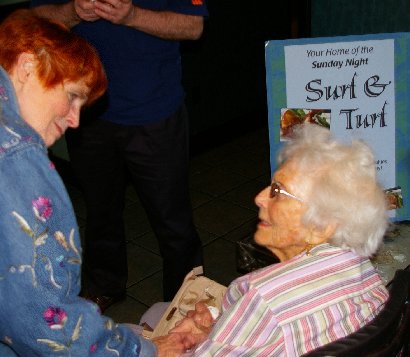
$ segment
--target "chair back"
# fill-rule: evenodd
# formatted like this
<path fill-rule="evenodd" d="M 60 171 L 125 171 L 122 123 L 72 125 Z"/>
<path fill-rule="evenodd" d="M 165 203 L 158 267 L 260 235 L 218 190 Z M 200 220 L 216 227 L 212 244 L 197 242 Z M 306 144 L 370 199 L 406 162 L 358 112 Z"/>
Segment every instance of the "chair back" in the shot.
<path fill-rule="evenodd" d="M 303 355 L 303 357 L 336 356 L 384 357 L 405 356 L 409 356 L 410 352 L 410 272 L 409 266 L 404 269 L 397 270 L 394 277 L 388 286 L 389 292 L 389 298 L 380 313 L 370 322 L 355 332 L 347 336 L 320 347 Z"/>

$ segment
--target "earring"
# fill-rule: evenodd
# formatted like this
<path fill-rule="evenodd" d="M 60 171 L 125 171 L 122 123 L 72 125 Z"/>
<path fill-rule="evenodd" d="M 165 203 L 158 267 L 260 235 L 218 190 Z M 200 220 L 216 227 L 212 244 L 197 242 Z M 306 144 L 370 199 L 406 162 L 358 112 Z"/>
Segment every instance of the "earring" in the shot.
<path fill-rule="evenodd" d="M 306 241 L 306 255 L 308 256 L 312 255 L 310 253 L 311 249 L 316 245 L 310 243 L 309 241 Z"/>

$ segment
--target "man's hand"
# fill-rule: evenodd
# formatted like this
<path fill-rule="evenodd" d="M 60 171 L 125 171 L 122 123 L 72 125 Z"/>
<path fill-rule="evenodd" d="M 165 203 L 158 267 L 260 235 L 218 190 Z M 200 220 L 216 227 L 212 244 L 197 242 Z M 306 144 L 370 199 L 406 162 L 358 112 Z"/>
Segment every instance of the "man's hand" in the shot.
<path fill-rule="evenodd" d="M 157 337 L 151 340 L 157 347 L 158 357 L 175 357 L 180 355 L 184 353 L 186 349 L 182 341 L 182 337 L 178 334 L 169 334 L 169 335 Z"/>
<path fill-rule="evenodd" d="M 85 21 L 89 21 L 92 22 L 97 20 L 101 17 L 95 13 L 95 6 L 96 0 L 74 0 L 74 7 L 75 11 L 80 18 Z"/>
<path fill-rule="evenodd" d="M 95 13 L 100 17 L 115 24 L 118 24 L 130 26 L 132 23 L 134 12 L 134 7 L 131 0 L 95 0 Z"/>

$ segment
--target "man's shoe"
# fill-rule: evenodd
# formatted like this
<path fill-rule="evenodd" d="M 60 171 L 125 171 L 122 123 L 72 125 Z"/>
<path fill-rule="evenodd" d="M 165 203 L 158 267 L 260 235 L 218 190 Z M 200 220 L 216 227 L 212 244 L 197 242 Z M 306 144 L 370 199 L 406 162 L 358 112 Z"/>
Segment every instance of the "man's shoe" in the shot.
<path fill-rule="evenodd" d="M 88 300 L 92 301 L 98 305 L 101 312 L 102 313 L 103 313 L 111 306 L 121 301 L 125 300 L 126 296 L 125 292 L 124 294 L 116 296 L 93 296 L 91 295 L 84 297 Z"/>

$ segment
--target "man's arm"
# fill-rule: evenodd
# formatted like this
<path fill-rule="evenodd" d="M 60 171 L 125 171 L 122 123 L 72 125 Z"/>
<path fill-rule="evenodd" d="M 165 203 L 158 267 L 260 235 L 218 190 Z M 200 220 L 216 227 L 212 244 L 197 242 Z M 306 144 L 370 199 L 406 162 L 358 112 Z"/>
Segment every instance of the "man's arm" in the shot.
<path fill-rule="evenodd" d="M 203 29 L 203 17 L 201 16 L 183 14 L 170 11 L 155 11 L 142 8 L 133 5 L 131 0 L 74 0 L 61 5 L 42 5 L 34 8 L 38 14 L 45 17 L 63 22 L 70 28 L 82 21 L 94 21 L 101 18 L 116 24 L 121 24 L 160 38 L 168 40 L 196 40 L 201 36 Z"/>
<path fill-rule="evenodd" d="M 132 18 L 131 26 L 141 31 L 164 39 L 175 40 L 198 40 L 202 34 L 203 28 L 203 17 L 201 16 L 188 15 L 165 11 L 166 12 L 157 12 L 135 7 L 135 8 Z"/>
<path fill-rule="evenodd" d="M 142 8 L 133 5 L 131 0 L 98 0 L 94 2 L 95 8 L 95 14 L 113 23 L 129 26 L 146 33 L 163 39 L 172 40 L 196 40 L 201 36 L 203 29 L 203 17 L 201 16 L 183 14 L 170 11 L 155 11 Z"/>

